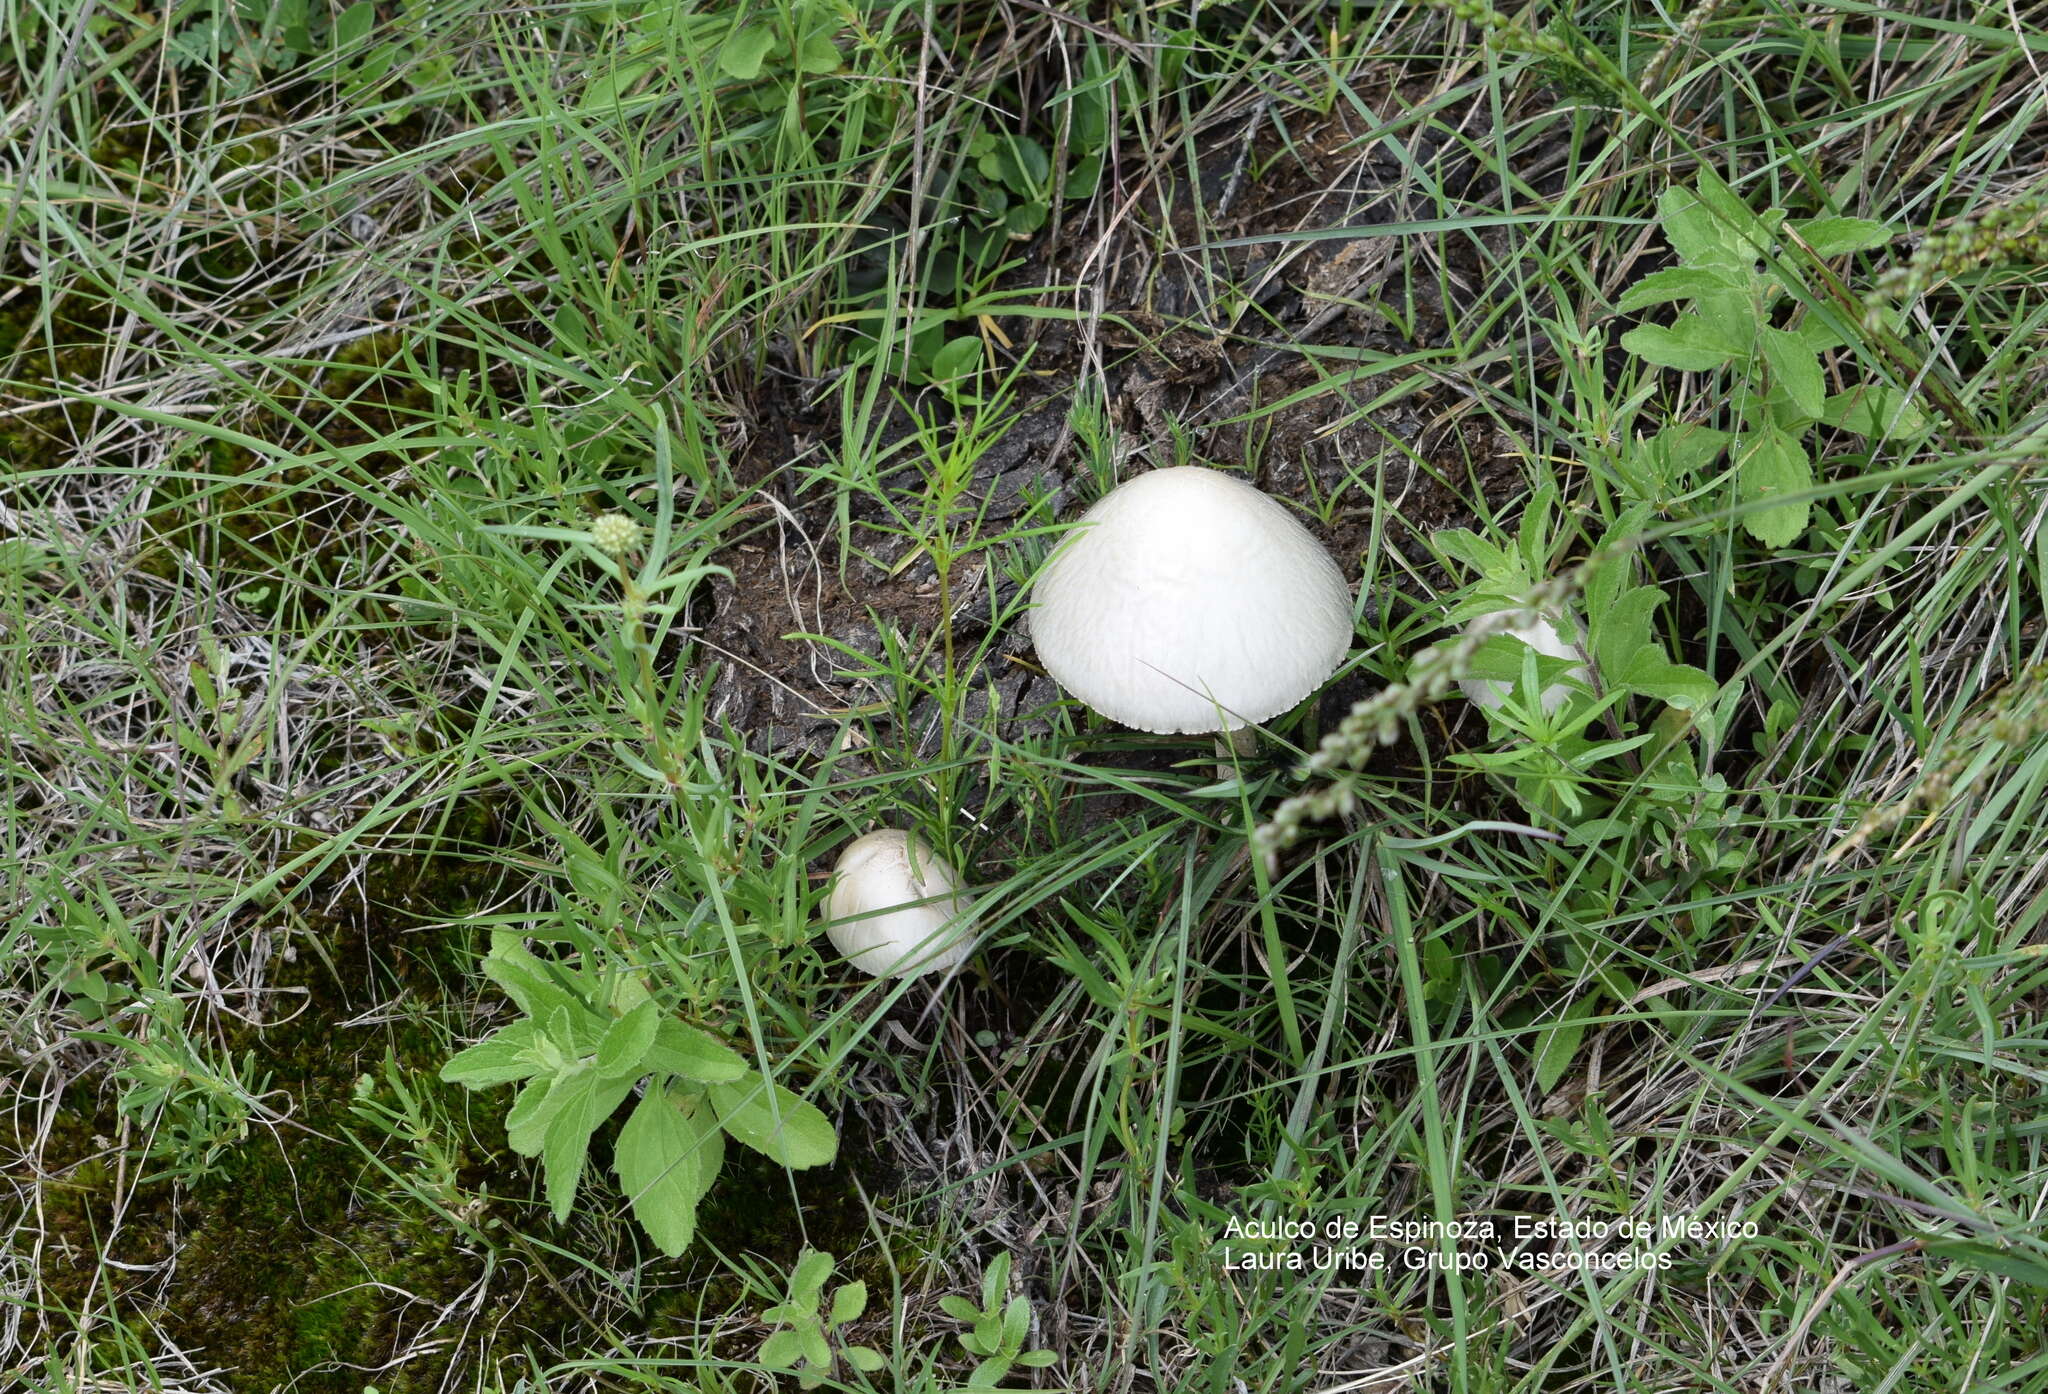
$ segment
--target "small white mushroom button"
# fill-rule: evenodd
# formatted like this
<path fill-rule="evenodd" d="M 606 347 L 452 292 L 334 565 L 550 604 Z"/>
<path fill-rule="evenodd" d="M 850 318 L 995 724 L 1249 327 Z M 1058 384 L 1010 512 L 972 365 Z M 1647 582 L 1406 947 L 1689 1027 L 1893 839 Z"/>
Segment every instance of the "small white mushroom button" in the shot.
<path fill-rule="evenodd" d="M 838 858 L 824 908 L 827 935 L 834 947 L 863 971 L 878 977 L 904 977 L 949 970 L 964 962 L 972 949 L 974 926 L 967 897 L 961 891 L 958 875 L 918 835 L 891 828 L 865 834 L 847 846 Z"/>
<path fill-rule="evenodd" d="M 1578 651 L 1564 639 L 1551 619 L 1539 615 L 1530 622 L 1501 630 L 1544 656 L 1555 658 L 1578 658 Z M 1500 707 L 1515 689 L 1516 683 L 1504 680 L 1472 677 L 1459 680 L 1459 686 L 1468 699 L 1485 710 L 1492 711 Z M 1545 687 L 1540 695 L 1545 713 L 1555 713 L 1572 695 L 1574 688 L 1569 682 L 1557 682 Z M 1568 670 L 1564 676 L 1583 683 L 1589 681 L 1588 669 L 1581 663 Z"/>

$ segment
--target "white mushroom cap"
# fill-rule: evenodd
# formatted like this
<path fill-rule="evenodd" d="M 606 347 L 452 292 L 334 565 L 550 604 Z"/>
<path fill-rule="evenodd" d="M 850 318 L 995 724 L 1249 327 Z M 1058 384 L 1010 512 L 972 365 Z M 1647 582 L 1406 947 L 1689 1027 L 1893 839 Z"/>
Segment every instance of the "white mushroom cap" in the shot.
<path fill-rule="evenodd" d="M 1251 485 L 1212 469 L 1191 466 L 1156 469 L 1124 483 L 1090 508 L 1036 578 L 1029 623 L 1039 660 L 1060 686 L 1098 712 L 1127 726 L 1159 733 L 1214 732 L 1262 722 L 1296 705 L 1334 672 L 1355 637 L 1350 591 L 1334 560 L 1287 508 Z"/>
<path fill-rule="evenodd" d="M 952 969 L 969 957 L 974 931 L 967 898 L 960 891 L 958 875 L 918 836 L 893 828 L 868 833 L 847 846 L 838 858 L 824 908 L 828 936 L 834 947 L 862 970 L 878 977 L 905 977 Z"/>
<path fill-rule="evenodd" d="M 1578 651 L 1564 640 L 1552 619 L 1539 616 L 1528 623 L 1507 628 L 1501 632 L 1512 636 L 1542 655 L 1555 658 L 1578 658 Z M 1500 707 L 1515 690 L 1517 682 L 1476 677 L 1460 679 L 1459 685 L 1465 696 L 1484 710 L 1492 711 Z M 1569 699 L 1574 690 L 1570 683 L 1558 682 L 1546 687 L 1541 694 L 1542 708 L 1547 713 L 1554 713 Z M 1582 662 L 1569 669 L 1565 675 L 1584 683 L 1589 681 L 1588 671 Z"/>

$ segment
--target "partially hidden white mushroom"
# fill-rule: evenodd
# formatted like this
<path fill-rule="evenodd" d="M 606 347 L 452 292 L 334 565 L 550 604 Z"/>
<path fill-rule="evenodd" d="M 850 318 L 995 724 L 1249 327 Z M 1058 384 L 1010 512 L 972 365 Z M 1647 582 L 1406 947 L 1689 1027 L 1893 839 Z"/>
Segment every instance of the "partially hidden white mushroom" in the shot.
<path fill-rule="evenodd" d="M 1568 659 L 1579 657 L 1578 650 L 1564 639 L 1552 619 L 1538 615 L 1530 621 L 1501 631 L 1547 657 Z M 1465 696 L 1484 710 L 1492 711 L 1501 707 L 1517 686 L 1517 682 L 1490 678 L 1469 677 L 1460 680 L 1459 685 Z M 1541 694 L 1542 708 L 1547 713 L 1555 713 L 1571 696 L 1575 690 L 1571 683 L 1560 681 L 1544 688 Z M 1563 676 L 1584 683 L 1589 682 L 1589 673 L 1582 662 L 1568 670 Z"/>
<path fill-rule="evenodd" d="M 1125 725 L 1156 733 L 1229 732 L 1288 711 L 1322 684 L 1341 662 L 1354 637 L 1351 597 L 1345 578 L 1328 553 L 1286 507 L 1249 484 L 1210 468 L 1188 466 L 1157 469 L 1126 482 L 1089 508 L 1034 581 L 1029 625 L 1039 660 L 1064 690 L 1101 714 Z"/>
<path fill-rule="evenodd" d="M 844 849 L 837 861 L 824 909 L 827 935 L 836 949 L 862 970 L 877 977 L 908 977 L 955 968 L 970 955 L 974 930 L 968 899 L 961 893 L 958 875 L 917 834 L 884 828 L 860 837 Z"/>

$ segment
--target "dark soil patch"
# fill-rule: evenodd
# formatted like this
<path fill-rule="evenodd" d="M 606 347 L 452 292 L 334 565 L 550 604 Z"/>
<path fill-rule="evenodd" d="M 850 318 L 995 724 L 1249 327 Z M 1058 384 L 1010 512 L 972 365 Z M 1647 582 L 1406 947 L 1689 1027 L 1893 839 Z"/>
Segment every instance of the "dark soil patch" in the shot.
<path fill-rule="evenodd" d="M 1320 241 L 1278 241 L 1206 251 L 1215 279 L 1197 280 L 1197 256 L 1150 257 L 1133 236 L 1104 279 L 1134 294 L 1111 307 L 1093 349 L 1108 365 L 1100 380 L 1109 417 L 1137 454 L 1119 467 L 1124 475 L 1181 458 L 1240 472 L 1301 509 L 1303 518 L 1354 576 L 1375 524 L 1373 495 L 1385 498 L 1384 536 L 1414 566 L 1431 570 L 1427 534 L 1477 522 L 1474 500 L 1509 510 L 1525 479 L 1505 437 L 1457 391 L 1421 389 L 1370 415 L 1361 406 L 1394 385 L 1303 351 L 1315 347 L 1401 353 L 1440 343 L 1461 306 L 1435 302 L 1436 287 L 1479 275 L 1479 252 L 1462 242 L 1444 245 L 1471 264 L 1415 277 L 1404 292 L 1416 306 L 1412 339 L 1358 303 L 1407 272 L 1408 240 L 1361 235 Z M 833 491 L 798 487 L 800 456 L 836 431 L 836 407 L 812 406 L 801 385 L 778 379 L 754 409 L 761 427 L 738 473 L 774 501 L 776 517 L 718 557 L 734 576 L 714 582 L 698 613 L 701 663 L 719 663 L 713 707 L 763 753 L 822 752 L 854 709 L 925 728 L 932 712 L 896 701 L 858 656 L 880 653 L 885 631 L 911 646 L 932 645 L 944 620 L 934 565 L 903 532 L 901 516 L 916 516 L 920 479 L 908 468 L 886 481 L 891 506 L 854 494 L 843 532 Z M 1232 123 L 1207 139 L 1198 189 L 1158 186 L 1151 209 L 1156 234 L 1185 248 L 1205 235 L 1191 200 L 1207 206 L 1207 236 L 1220 241 L 1377 224 L 1408 216 L 1400 165 L 1361 143 L 1366 117 L 1346 106 L 1284 142 L 1270 123 Z M 1069 518 L 1097 493 L 1068 416 L 1090 360 L 1072 324 L 1052 320 L 1031 346 L 1029 389 L 1013 423 L 977 462 L 963 513 L 981 516 L 980 532 Z M 985 649 L 1006 698 L 987 717 L 1005 739 L 1042 729 L 1042 710 L 1058 693 L 1038 673 L 1022 626 L 1010 622 Z M 1010 576 L 975 562 L 957 580 L 951 620 L 962 653 L 983 640 L 996 613 L 1016 600 Z M 1226 329 L 1215 327 L 1212 285 L 1256 287 L 1257 313 Z M 1072 269 L 1036 264 L 1017 272 L 1017 284 L 1056 283 Z M 1373 684 L 1364 677 L 1334 690 L 1324 708 L 1347 706 Z M 883 433 L 885 446 L 907 437 L 912 423 L 898 410 Z M 1449 189 L 1470 176 L 1444 166 L 1438 180 Z"/>

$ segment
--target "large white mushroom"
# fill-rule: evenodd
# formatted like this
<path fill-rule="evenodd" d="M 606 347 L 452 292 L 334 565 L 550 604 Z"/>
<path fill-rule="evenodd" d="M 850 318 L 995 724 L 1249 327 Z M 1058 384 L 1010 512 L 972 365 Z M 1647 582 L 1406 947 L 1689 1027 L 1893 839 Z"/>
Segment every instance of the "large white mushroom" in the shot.
<path fill-rule="evenodd" d="M 1538 615 L 1530 621 L 1501 631 L 1544 656 L 1555 658 L 1579 658 L 1579 651 L 1564 639 L 1552 618 Z M 1498 709 L 1515 690 L 1517 682 L 1488 678 L 1469 677 L 1459 680 L 1459 686 L 1468 699 L 1488 712 Z M 1543 688 L 1540 698 L 1545 713 L 1554 713 L 1573 695 L 1572 683 L 1561 681 Z M 1564 677 L 1588 683 L 1590 675 L 1582 662 L 1565 672 Z"/>
<path fill-rule="evenodd" d="M 967 898 L 961 893 L 958 875 L 917 834 L 884 828 L 864 835 L 847 846 L 838 858 L 824 908 L 827 936 L 835 947 L 861 970 L 878 977 L 907 977 L 955 968 L 970 955 L 974 929 Z"/>
<path fill-rule="evenodd" d="M 1035 579 L 1029 623 L 1039 660 L 1061 687 L 1099 713 L 1127 726 L 1158 733 L 1230 732 L 1287 711 L 1321 685 L 1341 662 L 1354 636 L 1350 588 L 1329 554 L 1284 506 L 1248 483 L 1212 469 L 1190 466 L 1156 469 L 1120 485 L 1087 511 Z"/>

